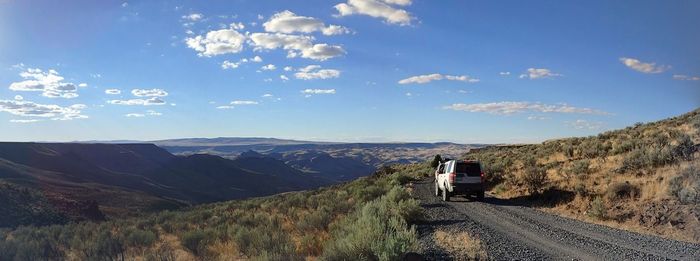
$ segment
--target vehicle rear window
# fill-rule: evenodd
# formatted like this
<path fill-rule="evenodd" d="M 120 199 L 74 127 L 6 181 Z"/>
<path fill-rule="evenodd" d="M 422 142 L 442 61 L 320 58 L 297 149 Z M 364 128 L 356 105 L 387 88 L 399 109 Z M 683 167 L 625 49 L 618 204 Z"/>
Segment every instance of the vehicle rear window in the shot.
<path fill-rule="evenodd" d="M 456 172 L 459 173 L 464 173 L 468 176 L 480 176 L 481 174 L 480 164 L 478 163 L 457 163 L 456 168 Z"/>

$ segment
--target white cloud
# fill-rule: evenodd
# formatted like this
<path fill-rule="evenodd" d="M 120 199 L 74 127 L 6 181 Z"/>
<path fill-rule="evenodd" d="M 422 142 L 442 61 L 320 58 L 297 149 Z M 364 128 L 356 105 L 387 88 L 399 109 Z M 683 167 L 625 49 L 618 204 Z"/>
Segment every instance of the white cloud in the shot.
<path fill-rule="evenodd" d="M 83 88 L 88 86 L 88 84 L 86 83 L 82 83 L 78 84 L 78 87 L 82 87 Z"/>
<path fill-rule="evenodd" d="M 231 105 L 257 105 L 258 103 L 257 101 L 243 100 L 235 100 L 230 102 Z"/>
<path fill-rule="evenodd" d="M 695 76 L 679 75 L 678 76 L 677 74 L 672 76 L 674 80 L 680 80 L 695 81 L 699 81 L 700 79 L 700 77 Z"/>
<path fill-rule="evenodd" d="M 527 117 L 528 120 L 547 120 L 551 119 L 550 117 L 540 116 L 532 115 Z"/>
<path fill-rule="evenodd" d="M 203 19 L 204 17 L 204 15 L 200 13 L 190 13 L 192 14 L 182 16 L 182 18 L 193 22 L 199 21 Z"/>
<path fill-rule="evenodd" d="M 168 96 L 168 94 L 165 90 L 161 89 L 133 89 L 131 92 L 134 96 L 139 97 L 163 97 Z"/>
<path fill-rule="evenodd" d="M 262 65 L 261 70 L 275 70 L 276 68 L 277 67 L 273 64 L 269 64 L 267 65 L 263 66 Z"/>
<path fill-rule="evenodd" d="M 401 9 L 395 6 L 407 6 L 411 4 L 411 0 L 347 0 L 347 2 L 336 5 L 335 8 L 338 12 L 338 16 L 347 16 L 357 14 L 366 15 L 377 18 L 382 18 L 386 22 L 390 24 L 397 24 L 402 26 L 409 25 L 414 18 L 412 17 L 410 13 L 405 10 Z"/>
<path fill-rule="evenodd" d="M 280 79 L 284 81 L 288 81 L 290 79 L 285 75 L 280 75 Z"/>
<path fill-rule="evenodd" d="M 126 105 L 130 106 L 135 105 L 149 106 L 154 105 L 162 105 L 166 104 L 166 102 L 158 97 L 150 97 L 152 98 L 144 99 L 139 99 L 117 100 L 111 100 L 107 101 L 107 103 L 117 105 Z"/>
<path fill-rule="evenodd" d="M 330 25 L 326 27 L 324 23 L 319 19 L 311 17 L 299 16 L 288 10 L 287 10 L 274 14 L 268 21 L 263 24 L 264 29 L 268 32 L 289 34 L 294 33 L 311 33 L 319 31 L 326 35 L 333 35 L 349 33 L 348 29 L 344 27 L 336 25 Z"/>
<path fill-rule="evenodd" d="M 465 75 L 459 76 L 448 75 L 444 75 L 435 73 L 434 74 L 413 76 L 408 78 L 403 79 L 398 82 L 400 84 L 423 84 L 428 83 L 432 81 L 442 80 L 463 81 L 461 82 L 475 83 L 481 80 Z"/>
<path fill-rule="evenodd" d="M 87 107 L 83 104 L 75 104 L 70 106 L 64 107 L 57 105 L 52 105 L 38 104 L 33 102 L 20 100 L 0 100 L 0 110 L 14 115 L 26 117 L 33 117 L 50 118 L 53 120 L 70 120 L 75 119 L 88 118 L 88 116 L 81 114 L 81 111 Z"/>
<path fill-rule="evenodd" d="M 194 37 L 186 38 L 186 43 L 188 47 L 197 51 L 199 56 L 208 57 L 230 53 L 239 53 L 243 48 L 243 43 L 245 42 L 246 36 L 233 29 L 220 29 L 222 30 L 211 31 L 206 34 L 206 36 L 199 35 Z"/>
<path fill-rule="evenodd" d="M 216 109 L 231 109 L 235 108 L 234 106 L 224 105 L 220 106 L 217 106 Z"/>
<path fill-rule="evenodd" d="M 221 64 L 221 68 L 225 70 L 228 69 L 234 69 L 239 67 L 240 63 L 241 62 L 231 62 L 227 60 L 226 60 Z"/>
<path fill-rule="evenodd" d="M 634 70 L 644 73 L 660 73 L 670 69 L 670 66 L 662 65 L 656 65 L 656 63 L 645 63 L 633 58 L 621 57 L 619 60 L 626 66 Z"/>
<path fill-rule="evenodd" d="M 563 76 L 563 75 L 556 73 L 552 72 L 550 69 L 540 68 L 528 68 L 526 73 L 520 75 L 519 78 L 524 79 L 524 78 L 535 79 L 551 78 L 554 77 Z"/>
<path fill-rule="evenodd" d="M 13 123 L 29 123 L 38 122 L 42 120 L 34 119 L 11 119 L 10 122 Z"/>
<path fill-rule="evenodd" d="M 585 120 L 580 119 L 572 122 L 566 122 L 567 125 L 576 129 L 587 129 L 592 130 L 599 129 L 603 126 L 603 122 L 593 122 Z"/>
<path fill-rule="evenodd" d="M 138 118 L 147 116 L 145 114 L 137 113 L 128 113 L 130 114 L 125 114 L 125 117 L 133 117 Z"/>
<path fill-rule="evenodd" d="M 126 7 L 129 5 L 127 4 L 129 3 L 125 2 L 121 4 L 122 7 Z"/>
<path fill-rule="evenodd" d="M 500 72 L 499 75 L 503 76 L 507 76 L 511 74 L 510 72 Z"/>
<path fill-rule="evenodd" d="M 508 115 L 516 113 L 529 112 L 552 113 L 564 113 L 587 114 L 609 115 L 609 113 L 603 111 L 587 108 L 582 108 L 570 106 L 565 104 L 549 105 L 540 103 L 526 102 L 521 102 L 503 101 L 505 102 L 484 103 L 468 104 L 458 103 L 446 106 L 442 108 L 456 111 L 479 112 L 501 115 Z"/>
<path fill-rule="evenodd" d="M 341 72 L 339 70 L 331 69 L 321 69 L 321 66 L 317 65 L 310 65 L 299 69 L 294 75 L 298 79 L 306 80 L 319 79 L 323 79 L 338 78 Z"/>
<path fill-rule="evenodd" d="M 20 101 L 24 99 L 21 95 L 15 95 L 14 99 Z"/>
<path fill-rule="evenodd" d="M 121 94 L 121 90 L 117 89 L 106 89 L 105 92 L 106 94 L 111 95 L 116 95 Z"/>
<path fill-rule="evenodd" d="M 333 89 L 306 89 L 301 91 L 304 94 L 309 94 L 307 95 L 314 94 L 335 94 L 337 90 Z"/>
<path fill-rule="evenodd" d="M 46 72 L 39 69 L 34 69 L 30 68 L 18 74 L 26 80 L 19 82 L 14 82 L 10 84 L 9 89 L 15 91 L 35 91 L 42 92 L 42 96 L 52 98 L 73 98 L 78 97 L 77 91 L 77 87 L 75 84 L 68 82 L 63 82 L 64 78 L 56 71 L 52 69 Z"/>
<path fill-rule="evenodd" d="M 344 50 L 341 46 L 324 44 L 313 44 L 314 38 L 310 36 L 302 35 L 295 35 L 276 33 L 252 33 L 249 38 L 250 39 L 249 43 L 254 47 L 254 50 L 275 49 L 281 48 L 287 51 L 287 58 L 300 57 L 322 61 L 345 54 Z"/>
<path fill-rule="evenodd" d="M 240 23 L 232 23 L 228 26 L 232 29 L 237 30 L 241 30 L 245 29 L 245 25 L 244 24 L 239 22 Z"/>
<path fill-rule="evenodd" d="M 256 56 L 252 58 L 251 57 L 250 61 L 255 62 L 261 62 L 263 61 L 261 57 L 260 56 Z"/>
<path fill-rule="evenodd" d="M 273 97 L 273 95 L 268 93 L 265 94 L 261 96 L 267 98 L 270 98 L 268 97 Z"/>
<path fill-rule="evenodd" d="M 293 69 L 293 67 L 289 66 L 285 66 L 284 69 L 284 71 L 292 71 Z"/>

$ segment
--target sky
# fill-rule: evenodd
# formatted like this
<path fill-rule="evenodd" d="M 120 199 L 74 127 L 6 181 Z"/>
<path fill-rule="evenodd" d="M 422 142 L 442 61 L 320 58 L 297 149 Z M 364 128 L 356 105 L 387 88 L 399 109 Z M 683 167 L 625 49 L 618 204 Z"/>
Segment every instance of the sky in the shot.
<path fill-rule="evenodd" d="M 150 140 L 193 137 L 269 137 L 325 141 L 370 142 L 447 141 L 465 143 L 527 143 L 568 136 L 587 136 L 641 122 L 655 121 L 700 108 L 700 1 L 463 1 L 389 0 L 269 1 L 251 0 L 217 1 L 68 1 L 0 0 L 0 141 Z"/>

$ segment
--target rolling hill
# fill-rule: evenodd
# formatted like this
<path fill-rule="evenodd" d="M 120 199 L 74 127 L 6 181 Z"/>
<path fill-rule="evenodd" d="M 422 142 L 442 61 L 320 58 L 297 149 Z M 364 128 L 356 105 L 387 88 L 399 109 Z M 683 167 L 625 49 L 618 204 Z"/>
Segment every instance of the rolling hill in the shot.
<path fill-rule="evenodd" d="M 127 216 L 145 210 L 170 209 L 193 204 L 268 195 L 283 192 L 313 188 L 333 182 L 318 178 L 292 168 L 280 161 L 269 157 L 243 157 L 233 160 L 211 155 L 196 154 L 185 156 L 176 156 L 152 144 L 89 144 L 67 143 L 0 143 L 0 179 L 7 183 L 23 187 L 55 204 L 58 210 L 74 220 L 89 219 L 93 220 L 101 215 L 80 215 L 86 211 L 80 209 L 96 204 L 109 217 Z"/>

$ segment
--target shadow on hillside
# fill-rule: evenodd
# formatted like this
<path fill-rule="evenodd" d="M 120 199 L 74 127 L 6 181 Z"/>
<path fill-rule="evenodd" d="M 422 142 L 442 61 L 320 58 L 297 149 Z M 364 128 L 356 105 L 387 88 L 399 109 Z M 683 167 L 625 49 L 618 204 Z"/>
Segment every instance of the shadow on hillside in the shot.
<path fill-rule="evenodd" d="M 574 192 L 554 188 L 550 188 L 539 194 L 522 196 L 506 199 L 502 199 L 490 197 L 486 198 L 484 202 L 491 204 L 505 206 L 515 206 L 538 207 L 554 207 L 554 206 L 567 203 L 573 200 L 575 196 Z"/>

